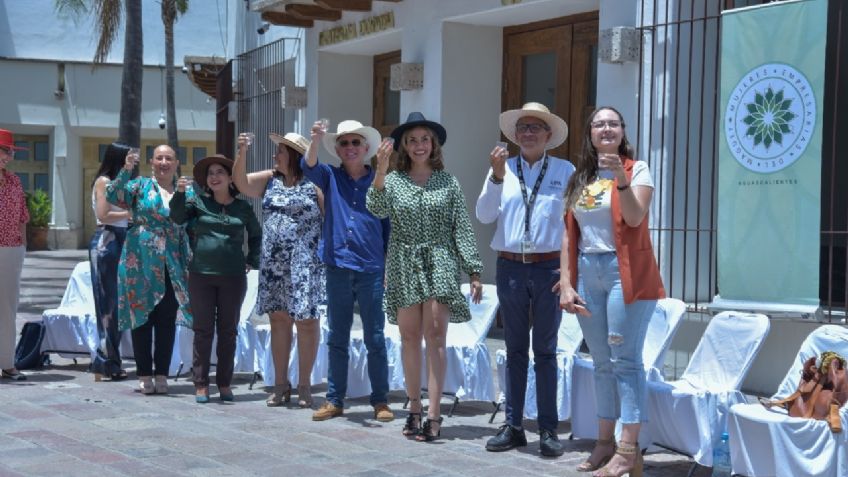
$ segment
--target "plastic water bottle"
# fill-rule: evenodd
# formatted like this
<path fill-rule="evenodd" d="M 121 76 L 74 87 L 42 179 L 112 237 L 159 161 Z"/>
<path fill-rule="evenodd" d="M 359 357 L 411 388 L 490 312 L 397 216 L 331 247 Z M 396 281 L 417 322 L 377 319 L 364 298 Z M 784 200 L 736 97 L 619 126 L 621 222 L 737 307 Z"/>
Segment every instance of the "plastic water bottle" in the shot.
<path fill-rule="evenodd" d="M 731 477 L 731 463 L 729 443 L 729 436 L 727 432 L 722 432 L 720 442 L 716 444 L 713 450 L 713 462 L 712 477 Z"/>

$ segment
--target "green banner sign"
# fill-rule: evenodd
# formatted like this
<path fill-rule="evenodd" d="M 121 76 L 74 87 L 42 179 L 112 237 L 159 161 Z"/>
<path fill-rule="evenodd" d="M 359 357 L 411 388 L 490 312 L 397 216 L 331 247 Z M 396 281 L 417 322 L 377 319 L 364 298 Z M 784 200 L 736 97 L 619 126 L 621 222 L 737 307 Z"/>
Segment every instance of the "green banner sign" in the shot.
<path fill-rule="evenodd" d="M 718 286 L 721 299 L 819 306 L 820 207 L 822 134 L 827 5 L 827 0 L 799 0 L 724 12 L 722 16 L 720 105 L 721 113 L 719 148 L 718 219 Z"/>

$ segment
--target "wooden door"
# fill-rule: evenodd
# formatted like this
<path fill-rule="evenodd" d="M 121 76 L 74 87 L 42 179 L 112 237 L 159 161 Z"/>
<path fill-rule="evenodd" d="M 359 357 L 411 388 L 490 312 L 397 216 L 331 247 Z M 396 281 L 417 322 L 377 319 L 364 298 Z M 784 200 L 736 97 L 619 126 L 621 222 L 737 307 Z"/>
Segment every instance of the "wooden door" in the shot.
<path fill-rule="evenodd" d="M 595 103 L 595 84 L 597 53 L 597 33 L 598 27 L 597 12 L 578 15 L 511 27 L 504 29 L 503 110 L 520 108 L 526 102 L 535 101 L 546 105 L 552 112 L 565 120 L 569 127 L 569 135 L 565 143 L 549 152 L 554 156 L 570 159 L 580 153 L 584 124 Z M 510 152 L 514 154 L 518 149 L 510 144 Z"/>

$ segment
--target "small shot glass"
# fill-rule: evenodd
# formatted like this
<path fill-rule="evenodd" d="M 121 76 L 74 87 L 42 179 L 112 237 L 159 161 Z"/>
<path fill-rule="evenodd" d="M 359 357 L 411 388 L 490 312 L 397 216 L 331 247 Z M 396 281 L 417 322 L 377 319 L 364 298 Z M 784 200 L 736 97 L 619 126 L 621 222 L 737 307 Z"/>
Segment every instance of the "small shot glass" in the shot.
<path fill-rule="evenodd" d="M 243 133 L 245 136 L 247 146 L 251 146 L 255 139 L 255 134 L 252 132 Z"/>
<path fill-rule="evenodd" d="M 508 145 L 508 143 L 503 141 L 497 141 L 495 144 L 496 147 L 500 147 L 504 149 L 507 149 Z"/>
<path fill-rule="evenodd" d="M 325 134 L 327 132 L 330 125 L 330 120 L 327 118 L 320 118 L 319 121 L 322 130 Z"/>
<path fill-rule="evenodd" d="M 383 139 L 385 140 L 383 141 L 387 142 L 390 146 L 394 147 L 395 141 L 396 140 L 392 137 L 387 137 Z"/>

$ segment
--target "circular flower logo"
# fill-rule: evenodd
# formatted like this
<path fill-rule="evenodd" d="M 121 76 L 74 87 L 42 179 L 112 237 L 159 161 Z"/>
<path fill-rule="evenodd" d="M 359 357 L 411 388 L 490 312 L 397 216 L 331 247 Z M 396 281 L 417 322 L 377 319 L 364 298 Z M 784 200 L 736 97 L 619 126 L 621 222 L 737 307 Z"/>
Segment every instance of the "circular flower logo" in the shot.
<path fill-rule="evenodd" d="M 743 122 L 749 126 L 745 136 L 752 137 L 754 146 L 762 143 L 767 150 L 774 142 L 781 146 L 783 142 L 783 134 L 791 133 L 790 122 L 797 117 L 791 110 L 792 99 L 785 99 L 783 89 L 775 93 L 772 88 L 768 87 L 765 93 L 755 92 L 755 99 L 753 103 L 747 104 L 748 115 L 743 118 Z"/>
<path fill-rule="evenodd" d="M 774 63 L 760 66 L 743 75 L 731 93 L 725 111 L 724 126 L 726 140 L 732 154 L 742 166 L 754 172 L 767 173 L 779 171 L 794 163 L 805 151 L 814 130 L 816 115 L 815 95 L 809 82 L 802 73 L 790 65 Z"/>

